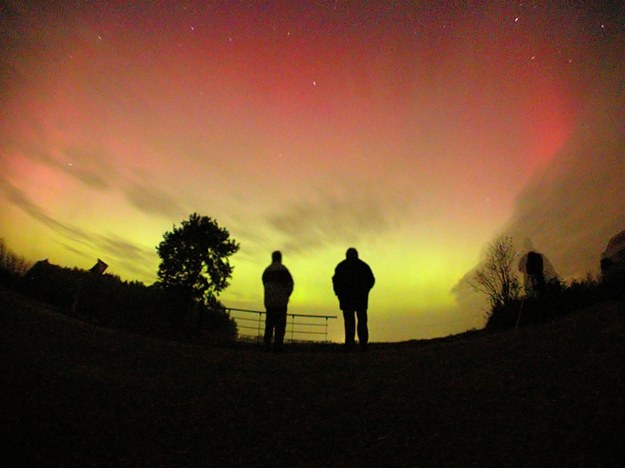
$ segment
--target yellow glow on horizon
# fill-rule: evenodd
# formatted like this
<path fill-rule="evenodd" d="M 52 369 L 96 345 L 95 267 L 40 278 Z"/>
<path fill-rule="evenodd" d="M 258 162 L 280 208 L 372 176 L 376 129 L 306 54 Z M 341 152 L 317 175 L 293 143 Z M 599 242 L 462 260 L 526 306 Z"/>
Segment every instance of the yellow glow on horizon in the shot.
<path fill-rule="evenodd" d="M 451 290 L 466 271 L 474 265 L 480 242 L 476 239 L 475 249 L 460 248 L 448 237 L 430 235 L 414 240 L 409 226 L 371 239 L 364 239 L 353 244 L 358 248 L 361 258 L 370 265 L 376 277 L 376 284 L 370 295 L 371 322 L 376 326 L 378 339 L 393 340 L 393 335 L 409 339 L 412 333 L 426 336 L 431 333 L 435 336 L 448 327 L 450 318 L 440 312 L 456 307 Z M 49 229 L 22 232 L 20 225 L 29 225 L 28 216 L 11 206 L 2 209 L 16 222 L 5 233 L 10 248 L 33 261 L 46 258 L 55 263 L 69 267 L 90 268 L 97 258 L 103 258 L 109 265 L 108 272 L 130 281 L 140 281 L 148 285 L 155 281 L 159 260 L 154 247 L 162 240 L 164 232 L 179 224 L 181 220 L 173 222 L 147 216 L 118 200 L 118 209 L 96 210 L 100 214 L 84 213 L 74 220 L 84 229 L 95 235 L 102 233 L 107 238 L 113 237 L 133 245 L 144 252 L 144 262 L 136 271 L 123 264 L 123 258 L 107 257 L 101 246 L 80 244 L 75 251 L 62 236 Z M 343 259 L 348 245 L 337 244 L 314 248 L 308 253 L 283 251 L 285 265 L 290 269 L 295 281 L 295 288 L 288 310 L 294 313 L 325 315 L 337 315 L 339 320 L 332 324 L 332 339 L 341 341 L 342 319 L 331 281 L 335 266 Z M 272 248 L 253 252 L 243 236 L 236 241 L 242 242 L 242 250 L 230 258 L 234 270 L 229 287 L 220 295 L 220 299 L 226 306 L 264 310 L 263 303 L 262 271 L 270 262 Z M 132 223 L 108 223 L 115 219 L 115 212 L 130 216 Z M 219 220 L 221 227 L 230 227 Z"/>

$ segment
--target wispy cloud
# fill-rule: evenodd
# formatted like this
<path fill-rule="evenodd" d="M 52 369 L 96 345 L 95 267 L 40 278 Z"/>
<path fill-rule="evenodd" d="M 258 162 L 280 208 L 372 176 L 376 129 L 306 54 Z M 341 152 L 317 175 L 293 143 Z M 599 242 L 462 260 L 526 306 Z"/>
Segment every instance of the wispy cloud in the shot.
<path fill-rule="evenodd" d="M 111 180 L 115 180 L 118 175 L 112 165 L 107 162 L 112 159 L 105 151 L 97 150 L 93 150 L 87 151 L 76 148 L 70 148 L 64 151 L 67 160 L 63 161 L 59 161 L 57 167 L 86 185 L 95 189 L 108 189 L 111 185 Z"/>
<path fill-rule="evenodd" d="M 271 215 L 267 218 L 268 224 L 285 238 L 285 246 L 294 252 L 308 250 L 334 243 L 355 243 L 367 236 L 381 234 L 396 226 L 399 218 L 396 206 L 391 203 L 385 203 L 383 197 L 377 197 L 373 191 L 367 192 L 363 190 L 359 193 L 347 194 L 340 196 L 326 196 L 314 201 L 304 201 L 291 204 L 281 211 Z"/>
<path fill-rule="evenodd" d="M 156 215 L 176 219 L 184 214 L 184 210 L 172 196 L 148 181 L 144 180 L 137 180 L 117 170 L 114 166 L 115 158 L 106 151 L 94 147 L 81 149 L 76 146 L 69 147 L 62 150 L 44 149 L 35 144 L 21 143 L 13 146 L 12 151 L 17 152 L 33 162 L 44 165 L 69 177 L 92 189 L 103 191 L 120 190 L 131 205 L 149 215 Z M 45 140 L 44 135 L 40 135 L 40 139 Z"/>
<path fill-rule="evenodd" d="M 124 189 L 124 194 L 130 203 L 141 211 L 151 215 L 157 215 L 176 220 L 184 216 L 185 211 L 180 204 L 171 196 L 164 191 L 146 183 L 129 183 Z"/>
<path fill-rule="evenodd" d="M 507 225 L 502 228 L 502 233 L 511 236 L 515 242 L 515 248 L 521 253 L 530 245 L 549 259 L 557 274 L 563 278 L 580 278 L 599 271 L 600 256 L 610 238 L 625 228 L 625 133 L 610 113 L 602 114 L 598 112 L 579 124 L 577 131 L 560 153 L 556 155 L 544 172 L 536 175 L 518 196 L 513 212 Z M 474 273 L 471 269 L 452 290 L 459 304 L 466 307 L 475 306 L 481 300 L 471 289 L 467 281 Z"/>
<path fill-rule="evenodd" d="M 96 149 L 80 149 L 76 147 L 72 147 L 61 150 L 45 149 L 39 145 L 20 142 L 13 149 L 35 163 L 42 164 L 50 168 L 57 170 L 91 188 L 99 190 L 104 190 L 111 187 L 111 181 L 118 179 L 118 174 L 109 162 L 112 158 L 105 151 Z M 34 137 L 38 140 L 45 141 L 45 134 Z"/>
<path fill-rule="evenodd" d="M 38 222 L 44 225 L 60 237 L 65 248 L 85 258 L 93 258 L 94 252 L 98 255 L 105 256 L 104 260 L 114 269 L 118 268 L 125 271 L 135 272 L 139 278 L 151 278 L 155 276 L 154 265 L 156 261 L 156 255 L 154 250 L 145 248 L 116 236 L 104 235 L 98 232 L 86 230 L 74 225 L 60 222 L 47 214 L 46 210 L 31 200 L 27 194 L 4 178 L 0 176 L 0 190 L 12 204 L 19 208 Z"/>
<path fill-rule="evenodd" d="M 75 241 L 80 241 L 87 236 L 84 230 L 78 227 L 64 224 L 49 216 L 40 206 L 33 202 L 27 194 L 20 189 L 16 187 L 3 177 L 0 177 L 0 189 L 6 196 L 9 201 L 36 220 L 56 232 Z"/>
<path fill-rule="evenodd" d="M 551 166 L 542 177 L 535 178 L 520 195 L 507 230 L 521 245 L 529 241 L 550 258 L 557 272 L 563 276 L 575 276 L 598 270 L 601 252 L 611 237 L 625 227 L 625 134 L 608 119 L 601 119 L 599 124 L 585 125 L 562 153 L 555 158 Z"/>
<path fill-rule="evenodd" d="M 156 271 L 155 266 L 157 257 L 154 249 L 147 249 L 117 236 L 108 236 L 98 235 L 92 238 L 97 248 L 108 255 L 108 262 L 123 270 L 130 272 L 135 273 L 137 278 L 154 278 Z"/>

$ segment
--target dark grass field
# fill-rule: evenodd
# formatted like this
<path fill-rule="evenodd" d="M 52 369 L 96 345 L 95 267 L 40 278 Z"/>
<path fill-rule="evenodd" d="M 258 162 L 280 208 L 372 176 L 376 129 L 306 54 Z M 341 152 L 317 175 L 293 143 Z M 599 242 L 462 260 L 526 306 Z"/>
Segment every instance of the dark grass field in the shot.
<path fill-rule="evenodd" d="M 101 328 L 66 317 L 49 308 L 6 291 L 0 291 L 2 392 L 1 396 L 2 466 L 430 466 L 616 466 L 625 463 L 625 309 L 622 303 L 602 304 L 547 325 L 494 334 L 478 333 L 448 339 L 372 345 L 368 353 L 343 354 L 336 345 L 288 346 L 284 355 L 266 354 L 254 346 L 211 347 L 168 342 Z"/>

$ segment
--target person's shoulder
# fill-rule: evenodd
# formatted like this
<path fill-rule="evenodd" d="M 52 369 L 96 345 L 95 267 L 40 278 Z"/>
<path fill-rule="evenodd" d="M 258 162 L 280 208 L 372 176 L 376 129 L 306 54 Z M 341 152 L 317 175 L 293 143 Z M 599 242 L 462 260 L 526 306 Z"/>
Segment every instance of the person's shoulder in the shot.
<path fill-rule="evenodd" d="M 289 273 L 288 269 L 284 264 L 280 263 L 273 263 L 267 267 L 265 271 L 268 272 L 272 272 L 281 274 L 282 273 Z"/>
<path fill-rule="evenodd" d="M 270 264 L 264 269 L 263 274 L 267 274 L 272 272 L 275 271 L 276 271 L 275 265 L 274 264 Z"/>

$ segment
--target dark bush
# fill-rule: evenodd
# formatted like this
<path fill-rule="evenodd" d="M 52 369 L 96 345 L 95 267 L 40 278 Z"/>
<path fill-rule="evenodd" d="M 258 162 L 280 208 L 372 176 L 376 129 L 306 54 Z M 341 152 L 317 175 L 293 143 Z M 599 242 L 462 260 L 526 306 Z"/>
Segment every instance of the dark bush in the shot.
<path fill-rule="evenodd" d="M 485 328 L 489 330 L 496 330 L 514 328 L 518 317 L 521 306 L 521 301 L 516 301 L 516 300 L 506 304 L 498 304 L 492 307 Z"/>
<path fill-rule="evenodd" d="M 66 268 L 51 264 L 46 260 L 36 263 L 25 275 L 20 286 L 21 291 L 29 296 L 58 307 L 65 313 L 103 325 L 130 330 L 150 335 L 188 338 L 206 335 L 217 336 L 221 340 L 233 340 L 236 336 L 236 323 L 228 317 L 222 305 L 217 300 L 212 308 L 192 303 L 182 292 L 171 288 L 166 289 L 156 285 L 148 287 L 139 282 L 125 282 L 115 275 L 105 274 L 100 275 L 85 270 Z"/>
<path fill-rule="evenodd" d="M 602 278 L 602 282 L 605 291 L 608 296 L 612 299 L 618 299 L 623 297 L 625 293 L 625 268 L 621 268 L 619 269 L 614 269 L 607 274 L 604 274 Z"/>
<path fill-rule="evenodd" d="M 204 335 L 212 341 L 220 342 L 224 340 L 224 338 L 229 339 L 237 336 L 238 331 L 236 321 L 230 317 L 225 308 L 219 301 L 213 301 L 210 305 L 204 307 L 204 322 L 201 328 L 204 332 Z"/>
<path fill-rule="evenodd" d="M 506 305 L 500 305 L 492 308 L 490 315 L 487 321 L 486 328 L 490 330 L 512 328 L 519 326 L 544 323 L 601 301 L 607 298 L 604 285 L 589 276 L 585 279 L 580 281 L 574 281 L 567 285 L 558 280 L 550 282 L 544 292 L 537 296 L 528 296 L 510 302 Z"/>

